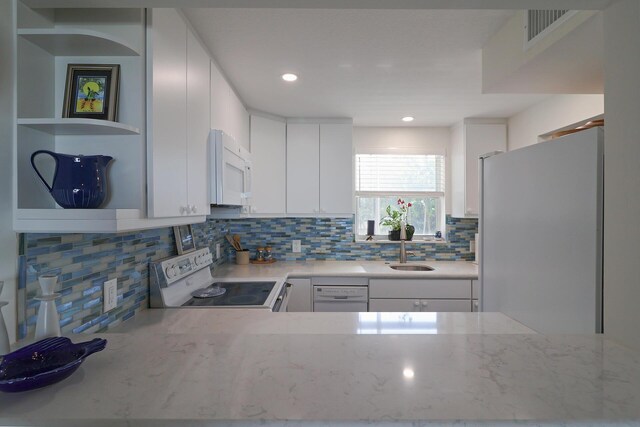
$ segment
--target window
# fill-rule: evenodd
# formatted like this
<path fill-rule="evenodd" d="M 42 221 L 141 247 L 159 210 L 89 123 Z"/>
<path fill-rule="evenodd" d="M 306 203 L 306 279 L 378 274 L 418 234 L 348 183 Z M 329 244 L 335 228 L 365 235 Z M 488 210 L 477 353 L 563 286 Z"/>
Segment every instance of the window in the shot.
<path fill-rule="evenodd" d="M 386 214 L 386 209 L 389 204 L 395 210 L 399 198 L 412 204 L 408 214 L 408 223 L 415 227 L 415 236 L 434 235 L 436 231 L 444 231 L 445 159 L 443 155 L 416 155 L 402 154 L 398 155 L 382 154 L 356 154 L 356 220 L 355 229 L 358 240 L 364 239 L 367 231 L 367 220 L 376 220 L 376 235 L 380 239 L 386 238 L 389 228 L 380 225 L 380 221 Z"/>

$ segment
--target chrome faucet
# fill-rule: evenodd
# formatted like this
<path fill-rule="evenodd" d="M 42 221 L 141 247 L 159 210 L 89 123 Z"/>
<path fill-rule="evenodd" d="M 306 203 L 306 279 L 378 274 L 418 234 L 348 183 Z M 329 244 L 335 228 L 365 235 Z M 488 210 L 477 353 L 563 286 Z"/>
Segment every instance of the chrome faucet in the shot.
<path fill-rule="evenodd" d="M 399 261 L 401 264 L 407 262 L 407 256 L 405 242 L 407 238 L 406 231 L 406 223 L 403 221 L 401 221 L 400 236 L 400 248 Z"/>

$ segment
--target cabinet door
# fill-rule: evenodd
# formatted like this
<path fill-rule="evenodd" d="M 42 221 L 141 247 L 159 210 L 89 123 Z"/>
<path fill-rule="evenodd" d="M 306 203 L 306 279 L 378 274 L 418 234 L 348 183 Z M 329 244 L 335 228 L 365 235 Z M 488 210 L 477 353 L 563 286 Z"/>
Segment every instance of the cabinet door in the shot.
<path fill-rule="evenodd" d="M 424 300 L 420 300 L 421 310 L 419 311 L 426 312 L 471 312 L 472 307 L 470 300 L 462 300 L 432 299 Z"/>
<path fill-rule="evenodd" d="M 369 312 L 419 312 L 421 308 L 420 299 L 369 299 Z"/>
<path fill-rule="evenodd" d="M 506 151 L 506 145 L 507 137 L 505 124 L 467 124 L 465 130 L 465 147 L 466 151 L 465 158 L 465 215 L 478 215 L 479 211 L 479 191 L 478 160 L 481 155 L 497 150 Z"/>
<path fill-rule="evenodd" d="M 211 62 L 211 114 L 211 128 L 225 131 L 225 133 L 230 134 L 229 127 L 229 87 L 221 73 L 214 62 Z"/>
<path fill-rule="evenodd" d="M 230 115 L 229 117 L 230 125 L 229 133 L 237 143 L 248 150 L 250 146 L 249 137 L 249 115 L 240 100 L 229 86 L 229 99 Z"/>
<path fill-rule="evenodd" d="M 208 202 L 208 190 L 207 149 L 210 126 L 210 60 L 208 54 L 193 34 L 188 30 L 187 37 L 187 181 L 187 192 L 191 215 L 208 215 L 210 211 L 210 206 Z"/>
<path fill-rule="evenodd" d="M 287 213 L 294 214 L 314 214 L 319 213 L 319 124 L 287 124 Z"/>
<path fill-rule="evenodd" d="M 286 123 L 257 116 L 251 116 L 251 144 L 253 175 L 252 180 L 252 188 L 251 213 L 264 214 L 284 214 L 286 210 Z"/>
<path fill-rule="evenodd" d="M 352 214 L 354 202 L 353 183 L 353 170 L 354 166 L 352 136 L 352 124 L 320 124 L 320 213 L 345 214 Z"/>
<path fill-rule="evenodd" d="M 292 288 L 287 307 L 287 312 L 312 312 L 312 288 L 310 279 L 290 279 L 286 281 L 292 284 Z"/>
<path fill-rule="evenodd" d="M 187 120 L 186 65 L 187 25 L 174 9 L 151 9 L 149 13 L 151 17 L 148 52 L 150 63 L 149 71 L 150 95 L 147 132 L 149 156 L 148 177 L 150 190 L 148 196 L 150 217 L 174 217 L 186 214 L 187 198 L 187 147 L 186 136 Z"/>

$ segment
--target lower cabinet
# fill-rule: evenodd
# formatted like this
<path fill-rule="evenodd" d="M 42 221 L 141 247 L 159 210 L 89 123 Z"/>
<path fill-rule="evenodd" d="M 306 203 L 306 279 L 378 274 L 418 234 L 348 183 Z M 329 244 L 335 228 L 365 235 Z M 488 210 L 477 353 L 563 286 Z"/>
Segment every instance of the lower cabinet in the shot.
<path fill-rule="evenodd" d="M 288 279 L 287 282 L 291 284 L 292 288 L 287 307 L 287 312 L 312 312 L 312 292 L 311 279 Z"/>
<path fill-rule="evenodd" d="M 470 300 L 458 299 L 398 299 L 390 298 L 378 299 L 372 298 L 369 302 L 369 310 L 372 312 L 471 312 L 471 304 Z"/>
<path fill-rule="evenodd" d="M 369 311 L 374 312 L 469 312 L 473 311 L 472 296 L 472 281 L 464 279 L 370 279 L 369 284 Z"/>

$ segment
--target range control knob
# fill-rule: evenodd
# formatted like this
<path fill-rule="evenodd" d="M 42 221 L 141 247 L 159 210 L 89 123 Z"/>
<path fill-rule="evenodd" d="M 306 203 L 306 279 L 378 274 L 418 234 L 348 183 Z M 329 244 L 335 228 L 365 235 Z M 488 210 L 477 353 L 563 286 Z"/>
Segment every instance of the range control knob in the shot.
<path fill-rule="evenodd" d="M 165 271 L 167 278 L 171 279 L 175 277 L 176 277 L 177 273 L 176 269 L 174 265 L 171 265 L 167 267 Z"/>

